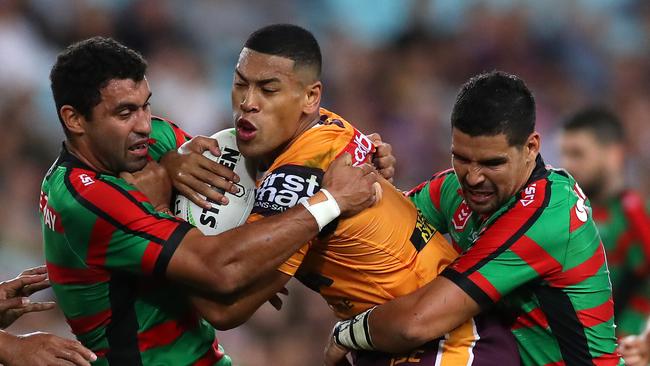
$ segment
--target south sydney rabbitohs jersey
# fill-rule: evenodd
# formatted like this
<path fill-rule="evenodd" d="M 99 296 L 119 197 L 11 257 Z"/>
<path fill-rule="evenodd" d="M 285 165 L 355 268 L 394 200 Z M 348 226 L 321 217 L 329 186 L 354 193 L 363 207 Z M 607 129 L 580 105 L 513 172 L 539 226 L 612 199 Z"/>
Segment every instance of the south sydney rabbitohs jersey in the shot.
<path fill-rule="evenodd" d="M 461 188 L 455 173 L 451 170 L 440 173 L 408 193 L 412 200 L 432 225 L 449 235 L 462 255 L 441 273 L 461 288 L 479 304 L 483 310 L 494 308 L 495 304 L 507 314 L 514 314 L 511 329 L 518 342 L 522 362 L 527 365 L 622 365 L 622 361 L 616 353 L 616 344 L 612 295 L 604 249 L 593 220 L 589 203 L 574 179 L 565 171 L 546 168 L 542 158 L 538 156 L 535 169 L 525 187 L 489 217 L 482 217 L 473 213 L 463 198 Z"/>

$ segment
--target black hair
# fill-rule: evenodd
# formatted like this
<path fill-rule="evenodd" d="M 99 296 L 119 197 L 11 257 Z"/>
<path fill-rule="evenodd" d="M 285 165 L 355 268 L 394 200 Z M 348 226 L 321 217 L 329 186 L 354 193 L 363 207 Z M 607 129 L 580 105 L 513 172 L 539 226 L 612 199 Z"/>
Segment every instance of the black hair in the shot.
<path fill-rule="evenodd" d="M 110 38 L 95 37 L 72 44 L 59 54 L 50 74 L 51 88 L 57 110 L 57 114 L 66 134 L 69 133 L 60 114 L 61 106 L 70 105 L 87 119 L 92 120 L 92 109 L 101 102 L 100 90 L 106 86 L 111 79 L 130 79 L 137 82 L 144 80 L 147 64 L 139 53 Z"/>
<path fill-rule="evenodd" d="M 620 120 L 615 114 L 605 107 L 601 106 L 590 106 L 578 111 L 563 122 L 562 129 L 565 131 L 578 131 L 582 130 L 591 132 L 600 144 L 619 144 L 624 142 L 625 136 L 624 128 Z"/>
<path fill-rule="evenodd" d="M 504 133 L 510 146 L 523 146 L 529 136 L 535 129 L 535 102 L 532 94 L 523 81 L 516 76 L 500 71 L 492 71 L 474 76 L 464 84 L 458 95 L 452 111 L 451 120 L 452 127 L 471 136 L 492 136 Z"/>
<path fill-rule="evenodd" d="M 299 26 L 288 24 L 274 24 L 259 29 L 252 33 L 244 44 L 244 47 L 260 53 L 284 57 L 294 61 L 294 67 L 310 67 L 314 69 L 317 79 L 321 76 L 322 58 L 319 44 L 311 32 Z"/>

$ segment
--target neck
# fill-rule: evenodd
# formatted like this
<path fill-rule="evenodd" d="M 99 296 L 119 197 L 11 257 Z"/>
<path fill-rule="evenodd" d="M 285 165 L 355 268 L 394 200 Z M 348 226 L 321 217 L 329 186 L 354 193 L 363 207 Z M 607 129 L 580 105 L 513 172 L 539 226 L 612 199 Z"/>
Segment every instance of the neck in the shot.
<path fill-rule="evenodd" d="M 306 115 L 302 117 L 293 135 L 288 141 L 281 145 L 273 152 L 267 157 L 260 159 L 259 167 L 261 171 L 266 171 L 271 165 L 275 159 L 285 151 L 303 134 L 312 127 L 318 123 L 320 116 L 318 112 L 317 112 L 312 114 Z"/>
<path fill-rule="evenodd" d="M 93 155 L 87 147 L 83 142 L 73 142 L 68 139 L 64 142 L 68 152 L 74 156 L 82 162 L 93 170 L 100 173 L 104 173 L 115 174 L 102 167 L 102 165 Z"/>

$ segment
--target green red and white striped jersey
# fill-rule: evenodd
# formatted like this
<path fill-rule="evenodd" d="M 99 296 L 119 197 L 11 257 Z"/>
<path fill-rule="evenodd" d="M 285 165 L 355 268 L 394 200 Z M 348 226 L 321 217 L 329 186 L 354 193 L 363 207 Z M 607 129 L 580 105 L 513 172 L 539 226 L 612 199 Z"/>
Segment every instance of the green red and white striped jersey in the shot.
<path fill-rule="evenodd" d="M 627 189 L 619 195 L 611 198 L 601 206 L 592 204 L 594 220 L 601 236 L 607 255 L 614 296 L 617 331 L 617 335 L 639 334 L 645 329 L 646 320 L 650 315 L 650 219 L 648 215 L 645 202 L 639 193 Z"/>
<path fill-rule="evenodd" d="M 191 226 L 182 220 L 157 212 L 144 195 L 120 178 L 94 171 L 68 152 L 64 146 L 60 156 L 48 172 L 42 184 L 40 199 L 40 208 L 45 257 L 50 281 L 58 302 L 74 334 L 88 348 L 94 351 L 99 358 L 93 365 L 230 365 L 230 360 L 220 349 L 216 341 L 214 329 L 195 312 L 182 290 L 164 279 L 167 266 L 178 245 Z M 165 153 L 176 148 L 189 137 L 170 122 L 154 117 L 150 139 L 149 156 L 156 161 Z"/>
<path fill-rule="evenodd" d="M 519 192 L 489 217 L 482 217 L 473 213 L 463 199 L 459 182 L 453 170 L 442 172 L 408 193 L 412 200 L 434 227 L 450 235 L 453 244 L 462 255 L 441 273 L 460 287 L 485 310 L 496 305 L 513 317 L 512 331 L 518 343 L 523 365 L 622 365 L 622 359 L 617 356 L 612 295 L 604 251 L 585 196 L 572 177 L 564 171 L 547 169 L 540 155 L 529 181 Z"/>

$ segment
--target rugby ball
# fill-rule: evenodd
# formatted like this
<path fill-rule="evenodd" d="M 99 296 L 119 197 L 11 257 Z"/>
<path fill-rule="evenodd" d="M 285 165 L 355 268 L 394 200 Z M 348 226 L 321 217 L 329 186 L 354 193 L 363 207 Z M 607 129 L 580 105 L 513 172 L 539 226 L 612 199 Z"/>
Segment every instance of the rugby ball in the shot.
<path fill-rule="evenodd" d="M 207 209 L 197 205 L 184 196 L 179 194 L 175 197 L 174 213 L 177 217 L 181 218 L 198 228 L 206 235 L 215 235 L 243 224 L 248 217 L 253 207 L 255 196 L 255 184 L 256 170 L 252 163 L 244 158 L 237 148 L 235 128 L 230 128 L 216 133 L 210 137 L 217 140 L 222 155 L 218 157 L 207 151 L 202 154 L 206 157 L 231 169 L 240 177 L 240 181 L 236 184 L 240 190 L 235 194 L 225 193 L 230 202 L 226 206 L 219 203 L 212 203 L 211 208 Z M 185 143 L 178 150 L 181 154 L 188 151 Z M 225 191 L 219 190 L 220 194 Z"/>

